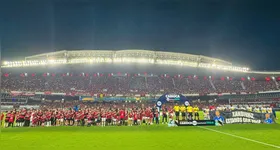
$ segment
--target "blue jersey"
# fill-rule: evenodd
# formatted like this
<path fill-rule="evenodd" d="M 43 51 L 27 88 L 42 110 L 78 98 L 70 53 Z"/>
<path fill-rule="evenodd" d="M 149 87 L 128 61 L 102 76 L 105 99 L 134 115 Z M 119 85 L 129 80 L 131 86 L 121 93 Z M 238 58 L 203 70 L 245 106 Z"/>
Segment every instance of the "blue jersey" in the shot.
<path fill-rule="evenodd" d="M 272 124 L 273 122 L 274 121 L 270 118 L 263 121 L 267 124 Z"/>
<path fill-rule="evenodd" d="M 216 121 L 219 121 L 224 122 L 224 118 L 221 116 L 217 117 L 219 116 L 214 117 L 215 122 Z"/>

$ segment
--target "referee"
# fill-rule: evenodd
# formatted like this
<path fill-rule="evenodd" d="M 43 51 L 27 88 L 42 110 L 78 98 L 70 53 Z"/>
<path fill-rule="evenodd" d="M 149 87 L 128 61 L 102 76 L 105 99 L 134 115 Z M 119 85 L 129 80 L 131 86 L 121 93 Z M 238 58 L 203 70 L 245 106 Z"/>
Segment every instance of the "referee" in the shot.
<path fill-rule="evenodd" d="M 179 112 L 180 108 L 178 104 L 176 103 L 173 109 L 174 109 L 176 118 L 176 120 L 179 120 Z"/>
<path fill-rule="evenodd" d="M 182 116 L 182 120 L 186 120 L 186 108 L 184 104 L 183 103 L 180 107 L 180 111 Z"/>
<path fill-rule="evenodd" d="M 190 104 L 187 108 L 188 118 L 188 120 L 193 120 L 193 108 Z"/>

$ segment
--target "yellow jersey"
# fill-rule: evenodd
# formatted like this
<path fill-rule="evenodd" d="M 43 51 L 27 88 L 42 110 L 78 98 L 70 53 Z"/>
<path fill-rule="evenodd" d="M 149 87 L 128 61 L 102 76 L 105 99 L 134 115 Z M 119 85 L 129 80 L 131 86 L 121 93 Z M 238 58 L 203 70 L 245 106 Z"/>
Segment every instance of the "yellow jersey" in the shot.
<path fill-rule="evenodd" d="M 187 112 L 190 113 L 194 112 L 193 111 L 193 107 L 192 106 L 188 106 L 187 108 Z"/>
<path fill-rule="evenodd" d="M 198 107 L 194 107 L 193 110 L 196 114 L 199 110 L 199 108 Z"/>
<path fill-rule="evenodd" d="M 173 108 L 175 112 L 179 112 L 180 107 L 178 106 L 174 106 L 174 108 Z"/>
<path fill-rule="evenodd" d="M 186 107 L 185 106 L 181 106 L 180 109 L 181 112 L 186 112 Z"/>

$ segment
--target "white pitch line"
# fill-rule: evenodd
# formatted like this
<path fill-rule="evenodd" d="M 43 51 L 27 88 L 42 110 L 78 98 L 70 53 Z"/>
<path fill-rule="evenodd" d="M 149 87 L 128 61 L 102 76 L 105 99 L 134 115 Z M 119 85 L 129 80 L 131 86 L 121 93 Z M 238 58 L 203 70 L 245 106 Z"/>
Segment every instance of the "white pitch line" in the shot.
<path fill-rule="evenodd" d="M 207 130 L 215 132 L 226 135 L 241 139 L 253 142 L 264 145 L 272 147 L 279 149 L 280 149 L 280 146 L 275 145 L 266 143 L 251 139 L 243 137 L 228 133 L 219 131 L 217 130 L 211 129 L 206 127 L 198 126 L 197 127 Z"/>

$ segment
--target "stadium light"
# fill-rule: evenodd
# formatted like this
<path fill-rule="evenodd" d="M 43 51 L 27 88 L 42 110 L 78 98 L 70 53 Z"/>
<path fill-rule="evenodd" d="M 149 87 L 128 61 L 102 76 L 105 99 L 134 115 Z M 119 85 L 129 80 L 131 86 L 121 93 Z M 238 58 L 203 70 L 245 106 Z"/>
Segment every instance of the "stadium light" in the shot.
<path fill-rule="evenodd" d="M 272 79 L 275 80 L 275 78 L 276 77 L 272 76 Z"/>
<path fill-rule="evenodd" d="M 5 62 L 4 60 L 3 65 L 8 65 L 10 63 L 6 61 Z"/>

